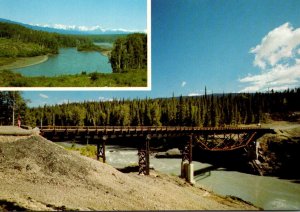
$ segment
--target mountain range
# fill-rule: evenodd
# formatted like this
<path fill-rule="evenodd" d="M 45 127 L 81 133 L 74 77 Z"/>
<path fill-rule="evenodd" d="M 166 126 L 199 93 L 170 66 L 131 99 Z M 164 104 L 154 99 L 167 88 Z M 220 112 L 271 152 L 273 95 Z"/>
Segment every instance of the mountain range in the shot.
<path fill-rule="evenodd" d="M 50 25 L 46 25 L 28 24 L 23 23 L 0 18 L 0 22 L 10 23 L 15 24 L 21 25 L 28 28 L 35 30 L 50 32 L 53 32 L 63 34 L 70 34 L 81 35 L 86 34 L 90 35 L 103 34 L 127 34 L 137 32 L 141 32 L 143 31 L 136 30 L 116 29 L 106 29 L 102 28 L 99 26 L 85 27 L 87 26 L 79 26 L 71 25 L 71 26 L 59 24 Z"/>

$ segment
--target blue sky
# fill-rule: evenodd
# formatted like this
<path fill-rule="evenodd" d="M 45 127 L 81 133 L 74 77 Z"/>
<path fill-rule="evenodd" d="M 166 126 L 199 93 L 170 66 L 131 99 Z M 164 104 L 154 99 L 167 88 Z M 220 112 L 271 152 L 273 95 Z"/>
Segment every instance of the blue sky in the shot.
<path fill-rule="evenodd" d="M 87 27 L 100 26 L 109 29 L 119 29 L 119 28 L 131 30 L 139 30 L 143 31 L 146 30 L 147 4 L 147 0 L 0 0 L 0 17 L 19 22 L 33 24 L 55 26 L 83 26 Z"/>
<path fill-rule="evenodd" d="M 266 91 L 270 89 L 281 90 L 287 88 L 300 87 L 300 0 L 221 0 L 217 1 L 207 0 L 152 0 L 152 91 L 117 91 L 65 92 L 23 92 L 26 98 L 32 99 L 32 105 L 44 103 L 59 103 L 66 100 L 74 101 L 93 100 L 108 100 L 114 97 L 119 98 L 169 97 L 173 95 L 202 95 L 205 85 L 209 92 L 245 92 Z"/>

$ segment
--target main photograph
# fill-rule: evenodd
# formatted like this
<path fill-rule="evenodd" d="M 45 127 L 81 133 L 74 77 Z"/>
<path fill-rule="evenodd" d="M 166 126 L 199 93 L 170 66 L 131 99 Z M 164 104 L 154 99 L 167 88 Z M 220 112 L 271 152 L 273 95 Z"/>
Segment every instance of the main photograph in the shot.
<path fill-rule="evenodd" d="M 136 87 L 147 88 L 150 84 L 148 80 L 150 73 L 147 52 L 151 45 L 147 43 L 150 32 L 147 22 L 147 0 L 126 0 L 76 1 L 76 5 L 69 1 L 35 1 L 26 2 L 14 0 L 12 1 L 0 1 L 0 87 L 6 88 L 47 87 L 66 87 L 121 88 Z"/>

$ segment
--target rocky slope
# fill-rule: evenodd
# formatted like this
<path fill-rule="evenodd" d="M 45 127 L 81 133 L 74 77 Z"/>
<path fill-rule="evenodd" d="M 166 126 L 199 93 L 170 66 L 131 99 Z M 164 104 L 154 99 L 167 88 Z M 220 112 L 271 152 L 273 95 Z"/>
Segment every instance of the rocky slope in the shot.
<path fill-rule="evenodd" d="M 300 179 L 300 175 L 297 170 L 298 164 L 300 160 L 300 123 L 297 122 L 293 123 L 280 121 L 282 122 L 274 122 L 266 126 L 270 127 L 275 129 L 276 134 L 269 134 L 265 135 L 258 140 L 260 145 L 259 154 L 259 160 L 261 164 L 262 169 L 265 175 L 269 175 L 292 179 Z"/>

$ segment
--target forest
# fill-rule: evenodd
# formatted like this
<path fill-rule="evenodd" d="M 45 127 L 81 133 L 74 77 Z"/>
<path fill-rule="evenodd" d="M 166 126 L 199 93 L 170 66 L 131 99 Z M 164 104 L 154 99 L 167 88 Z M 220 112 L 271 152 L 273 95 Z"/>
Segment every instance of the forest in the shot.
<path fill-rule="evenodd" d="M 111 43 L 114 43 L 117 39 L 126 37 L 129 34 L 108 34 L 100 35 L 102 34 L 97 34 L 95 35 L 73 35 L 74 37 L 79 38 L 83 38 L 92 40 L 94 42 Z"/>
<path fill-rule="evenodd" d="M 249 93 L 227 94 L 206 94 L 202 96 L 188 97 L 182 96 L 178 97 L 150 99 L 149 98 L 128 100 L 124 99 L 115 99 L 111 101 L 101 101 L 74 103 L 67 103 L 56 105 L 46 105 L 34 108 L 26 107 L 26 101 L 21 98 L 20 92 L 12 92 L 6 91 L 0 92 L 0 105 L 1 111 L 0 124 L 10 124 L 11 120 L 12 108 L 15 108 L 15 114 L 20 114 L 23 124 L 34 126 L 48 125 L 81 126 L 149 126 L 200 126 L 207 127 L 224 126 L 244 124 L 249 124 L 263 122 L 270 116 L 275 119 L 288 120 L 292 121 L 295 117 L 294 111 L 300 111 L 300 88 L 296 88 L 280 92 L 271 91 L 266 93 Z"/>
<path fill-rule="evenodd" d="M 8 23 L 0 22 L 0 57 L 26 57 L 42 55 L 49 54 L 57 54 L 60 47 L 78 47 L 76 46 L 91 44 L 92 42 L 91 40 L 85 37 L 66 35 L 56 33 L 52 33 L 41 31 L 32 30 L 17 24 Z M 26 47 L 26 51 L 21 47 Z"/>
<path fill-rule="evenodd" d="M 147 67 L 147 35 L 145 34 L 139 33 L 129 34 L 128 36 L 119 38 L 115 41 L 113 49 L 111 53 L 110 62 L 114 73 L 120 73 L 128 71 L 130 69 L 134 69 L 139 70 L 148 68 Z"/>

